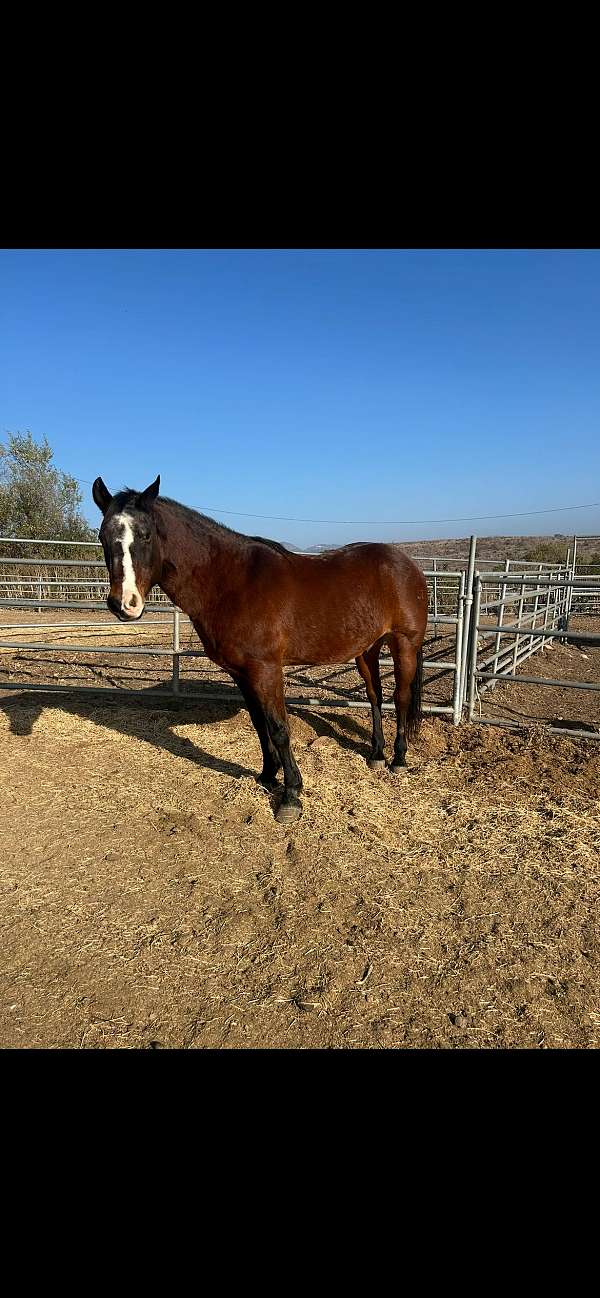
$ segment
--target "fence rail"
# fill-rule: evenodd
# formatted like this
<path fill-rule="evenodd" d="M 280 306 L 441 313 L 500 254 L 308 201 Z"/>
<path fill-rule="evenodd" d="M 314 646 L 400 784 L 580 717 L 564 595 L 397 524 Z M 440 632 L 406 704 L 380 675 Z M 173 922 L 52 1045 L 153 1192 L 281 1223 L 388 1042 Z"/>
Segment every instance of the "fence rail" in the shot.
<path fill-rule="evenodd" d="M 122 634 L 133 633 L 150 625 L 171 626 L 171 641 L 169 645 L 124 644 L 92 645 L 68 641 L 57 642 L 17 637 L 16 632 L 28 632 L 32 624 L 26 622 L 1 625 L 0 631 L 11 631 L 11 636 L 0 639 L 0 651 L 24 650 L 35 653 L 59 652 L 82 655 L 124 655 L 142 658 L 166 659 L 171 661 L 171 678 L 164 691 L 153 690 L 153 697 L 181 695 L 181 660 L 206 658 L 205 650 L 181 647 L 181 628 L 191 625 L 189 619 L 164 596 L 164 603 L 153 598 L 145 607 L 153 614 L 164 612 L 165 616 L 123 628 Z M 423 711 L 450 716 L 455 724 L 459 723 L 462 710 L 462 661 L 465 571 L 451 570 L 444 573 L 445 584 L 437 602 L 453 611 L 430 613 L 429 625 L 437 630 L 454 633 L 453 652 L 446 658 L 425 658 L 424 670 L 439 679 L 446 675 L 453 675 L 450 702 L 443 703 L 425 699 Z M 37 597 L 0 598 L 0 607 L 29 609 L 106 611 L 106 604 L 101 601 L 45 598 Z M 295 707 L 326 710 L 332 707 L 369 708 L 370 704 L 344 691 L 342 697 L 318 698 L 314 695 L 288 696 L 288 702 Z M 83 624 L 73 621 L 69 623 L 34 623 L 36 630 L 77 630 L 84 625 L 101 633 L 103 627 L 87 622 Z M 185 689 L 185 699 L 214 698 L 238 696 L 233 686 L 229 692 L 192 688 Z M 2 682 L 1 689 L 41 689 L 41 683 L 21 681 Z M 109 687 L 64 686 L 44 684 L 44 690 L 84 689 L 95 693 Z M 433 603 L 432 573 L 426 573 L 430 590 L 430 602 Z M 140 691 L 123 688 L 115 692 L 136 695 Z M 314 689 L 323 690 L 322 682 L 314 681 Z M 394 704 L 385 702 L 384 710 L 392 709 Z"/>
<path fill-rule="evenodd" d="M 504 572 L 477 573 L 475 580 L 468 695 L 468 719 L 472 722 L 515 728 L 518 724 L 505 719 L 481 716 L 481 697 L 500 682 L 514 681 L 522 685 L 600 692 L 600 683 L 517 673 L 517 668 L 546 644 L 553 641 L 585 643 L 591 647 L 600 646 L 600 634 L 569 630 L 569 620 L 573 615 L 574 597 L 582 591 L 600 596 L 600 579 L 593 588 L 586 579 L 560 573 L 512 574 Z M 552 732 L 600 740 L 600 730 L 573 725 L 568 731 L 563 727 L 548 727 Z M 501 595 L 497 599 L 486 593 L 488 585 L 501 582 Z M 508 606 L 517 619 L 507 624 L 503 622 L 504 612 Z M 515 591 L 510 590 L 511 584 L 519 588 Z"/>
<path fill-rule="evenodd" d="M 429 594 L 428 640 L 448 639 L 442 658 L 425 657 L 426 686 L 447 675 L 451 677 L 447 702 L 425 695 L 423 711 L 446 715 L 458 726 L 465 710 L 469 720 L 492 724 L 514 724 L 476 716 L 476 701 L 500 682 L 515 679 L 526 685 L 557 685 L 546 677 L 518 674 L 523 664 L 548 642 L 576 640 L 595 646 L 600 643 L 600 636 L 569 631 L 570 616 L 600 612 L 600 574 L 577 572 L 577 537 L 564 563 L 513 559 L 479 559 L 476 554 L 476 538 L 472 536 L 468 556 L 413 556 L 424 568 Z M 153 697 L 232 698 L 237 690 L 194 688 L 181 680 L 181 661 L 206 657 L 203 649 L 182 648 L 181 633 L 190 621 L 156 587 L 146 606 L 149 615 L 142 623 L 120 629 L 111 625 L 111 646 L 17 638 L 18 634 L 32 631 L 101 630 L 98 621 L 0 623 L 0 632 L 11 632 L 10 638 L 0 639 L 0 652 L 20 650 L 43 653 L 108 654 L 170 660 L 171 674 L 163 690 L 153 690 Z M 103 558 L 48 558 L 42 554 L 2 557 L 2 545 L 101 549 L 98 542 L 37 541 L 32 538 L 0 538 L 0 609 L 105 613 L 108 585 Z M 326 709 L 333 707 L 370 708 L 368 702 L 340 689 L 337 697 L 287 696 L 291 706 Z M 144 690 L 11 680 L 0 684 L 0 688 L 55 691 L 78 690 L 139 695 Z M 151 626 L 170 628 L 170 644 L 133 644 L 124 637 Z M 595 683 L 560 681 L 566 687 L 597 691 Z M 589 736 L 591 732 L 574 729 L 571 733 Z M 123 637 L 121 645 L 114 644 L 115 634 Z"/>

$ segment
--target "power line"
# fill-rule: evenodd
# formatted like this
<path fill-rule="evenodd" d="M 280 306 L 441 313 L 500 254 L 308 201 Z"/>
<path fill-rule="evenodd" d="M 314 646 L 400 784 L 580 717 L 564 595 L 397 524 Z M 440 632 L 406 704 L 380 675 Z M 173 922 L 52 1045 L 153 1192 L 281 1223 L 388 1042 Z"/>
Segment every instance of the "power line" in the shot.
<path fill-rule="evenodd" d="M 292 516 L 280 516 L 230 510 L 212 506 L 193 506 L 203 512 L 271 521 L 278 521 L 323 524 L 337 524 L 363 526 L 399 526 L 441 524 L 507 519 L 536 516 L 561 512 L 570 512 L 600 507 L 600 501 L 592 503 L 535 510 L 506 513 L 440 518 L 398 519 L 391 520 L 385 519 L 366 520 L 352 519 L 303 518 Z M 87 480 L 75 478 L 78 483 L 90 486 L 94 485 Z"/>
<path fill-rule="evenodd" d="M 492 514 L 446 518 L 397 519 L 393 520 L 383 519 L 370 520 L 344 519 L 304 518 L 247 513 L 205 506 L 195 506 L 195 508 L 216 513 L 256 519 L 304 523 L 365 525 L 386 526 L 425 524 L 443 524 L 479 521 L 493 519 L 497 520 L 587 509 L 600 507 L 600 502 L 594 502 L 590 504 L 558 507 L 547 509 L 500 514 Z"/>

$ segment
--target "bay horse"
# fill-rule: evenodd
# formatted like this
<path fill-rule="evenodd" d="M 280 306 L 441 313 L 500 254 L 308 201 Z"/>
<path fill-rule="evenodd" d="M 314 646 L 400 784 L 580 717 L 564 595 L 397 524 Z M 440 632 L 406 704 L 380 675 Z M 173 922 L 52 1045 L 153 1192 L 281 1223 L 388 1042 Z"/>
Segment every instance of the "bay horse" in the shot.
<path fill-rule="evenodd" d="M 186 506 L 159 495 L 160 477 L 142 492 L 126 488 L 112 496 L 99 476 L 92 486 L 93 499 L 104 516 L 99 533 L 110 578 L 109 608 L 122 622 L 140 619 L 149 592 L 156 583 L 189 617 L 209 658 L 233 678 L 244 698 L 261 745 L 264 767 L 257 778 L 269 792 L 277 788 L 276 774 L 283 765 L 284 795 L 275 819 L 286 824 L 300 817 L 302 778 L 292 752 L 284 695 L 283 665 L 333 665 L 355 659 L 372 709 L 372 748 L 368 763 L 372 768 L 385 767 L 379 656 L 382 645 L 388 643 L 394 664 L 397 729 L 391 772 L 404 767 L 408 740 L 417 733 L 421 714 L 422 648 L 428 617 L 428 594 L 424 574 L 395 544 L 358 542 L 312 556 L 291 552 L 278 542 L 239 533 Z"/>

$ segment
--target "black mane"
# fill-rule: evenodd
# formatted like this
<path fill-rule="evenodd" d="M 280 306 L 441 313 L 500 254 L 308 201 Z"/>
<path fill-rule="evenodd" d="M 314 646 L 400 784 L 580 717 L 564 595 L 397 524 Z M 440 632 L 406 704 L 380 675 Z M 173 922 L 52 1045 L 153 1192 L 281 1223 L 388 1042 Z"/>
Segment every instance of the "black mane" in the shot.
<path fill-rule="evenodd" d="M 249 536 L 229 527 L 206 515 L 171 498 L 161 495 L 157 503 L 164 503 L 171 510 L 183 517 L 191 531 L 201 539 L 205 536 L 207 531 L 212 532 L 222 533 L 229 537 L 235 537 L 241 544 L 259 543 L 267 546 L 285 556 L 290 556 L 291 552 L 280 542 L 260 536 Z"/>

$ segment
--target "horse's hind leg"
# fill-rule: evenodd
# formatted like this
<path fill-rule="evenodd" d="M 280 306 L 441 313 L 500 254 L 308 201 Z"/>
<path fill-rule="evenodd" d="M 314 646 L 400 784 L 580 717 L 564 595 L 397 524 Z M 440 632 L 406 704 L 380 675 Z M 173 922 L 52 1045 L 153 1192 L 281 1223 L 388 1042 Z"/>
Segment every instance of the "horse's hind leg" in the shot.
<path fill-rule="evenodd" d="M 406 766 L 407 734 L 409 738 L 417 731 L 420 718 L 420 700 L 422 677 L 422 650 L 417 651 L 405 635 L 391 633 L 387 638 L 393 660 L 395 681 L 394 700 L 397 722 L 397 732 L 394 747 L 394 758 L 389 770 L 397 771 Z"/>
<path fill-rule="evenodd" d="M 276 664 L 253 662 L 245 671 L 246 679 L 263 711 L 269 739 L 275 750 L 283 766 L 284 774 L 284 796 L 275 818 L 281 823 L 291 823 L 300 817 L 302 808 L 299 796 L 302 788 L 302 778 L 290 747 L 289 725 L 285 704 L 282 667 Z"/>
<path fill-rule="evenodd" d="M 373 730 L 372 737 L 372 750 L 367 764 L 374 769 L 385 767 L 384 744 L 384 737 L 382 723 L 382 691 L 379 661 L 379 654 L 382 641 L 378 642 L 357 658 L 356 663 L 358 670 L 365 683 L 367 695 L 371 705 Z"/>

